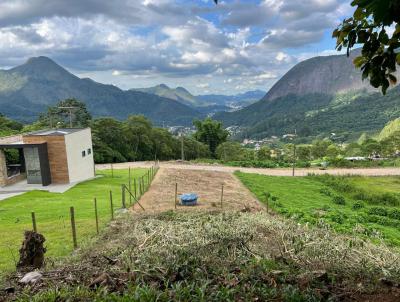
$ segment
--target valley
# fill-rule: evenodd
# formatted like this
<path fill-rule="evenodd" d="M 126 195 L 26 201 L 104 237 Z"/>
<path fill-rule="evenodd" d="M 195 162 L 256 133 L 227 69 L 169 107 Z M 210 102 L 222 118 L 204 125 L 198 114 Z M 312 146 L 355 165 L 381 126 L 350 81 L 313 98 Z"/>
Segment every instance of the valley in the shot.
<path fill-rule="evenodd" d="M 0 302 L 154 302 L 245 302 L 249 301 L 294 302 L 399 302 L 400 294 L 400 0 L 278 0 L 156 0 L 132 1 L 0 0 Z"/>

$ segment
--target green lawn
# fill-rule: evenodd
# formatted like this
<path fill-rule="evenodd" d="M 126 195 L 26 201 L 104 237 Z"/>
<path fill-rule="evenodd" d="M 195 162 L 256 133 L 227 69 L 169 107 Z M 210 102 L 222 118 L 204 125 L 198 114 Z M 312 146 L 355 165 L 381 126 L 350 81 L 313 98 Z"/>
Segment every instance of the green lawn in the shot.
<path fill-rule="evenodd" d="M 265 201 L 265 192 L 269 192 L 272 196 L 269 200 L 270 207 L 276 212 L 301 222 L 320 226 L 329 225 L 337 231 L 347 233 L 356 233 L 360 236 L 378 240 L 382 238 L 389 244 L 400 246 L 400 177 L 322 177 L 318 176 L 302 177 L 277 177 L 235 172 L 240 179 L 261 201 Z M 336 203 L 338 196 L 345 204 Z"/>
<path fill-rule="evenodd" d="M 47 256 L 54 257 L 69 255 L 73 248 L 71 236 L 70 215 L 70 206 L 74 206 L 75 210 L 78 244 L 86 240 L 96 234 L 94 203 L 93 198 L 97 197 L 98 211 L 101 228 L 111 220 L 111 210 L 108 192 L 113 191 L 114 209 L 121 208 L 121 184 L 128 184 L 128 170 L 114 170 L 112 178 L 111 171 L 97 171 L 99 178 L 79 184 L 63 194 L 43 191 L 32 191 L 19 196 L 0 201 L 0 274 L 10 270 L 14 268 L 14 259 L 18 259 L 18 250 L 22 241 L 24 230 L 32 230 L 31 213 L 35 211 L 38 231 L 46 237 Z M 146 169 L 134 169 L 132 173 L 132 178 L 141 176 L 146 173 Z"/>

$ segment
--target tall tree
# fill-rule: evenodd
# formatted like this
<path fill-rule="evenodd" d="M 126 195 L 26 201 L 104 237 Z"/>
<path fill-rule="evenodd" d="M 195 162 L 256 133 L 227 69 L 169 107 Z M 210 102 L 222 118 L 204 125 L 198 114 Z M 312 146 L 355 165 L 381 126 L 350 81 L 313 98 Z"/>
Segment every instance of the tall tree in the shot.
<path fill-rule="evenodd" d="M 127 160 L 126 154 L 129 147 L 126 142 L 124 138 L 124 133 L 122 127 L 122 123 L 112 118 L 101 118 L 93 121 L 91 124 L 93 139 L 93 145 L 95 162 L 99 163 L 116 162 L 123 162 Z"/>
<path fill-rule="evenodd" d="M 362 45 L 361 55 L 354 59 L 355 66 L 362 69 L 362 79 L 368 78 L 372 86 L 377 88 L 380 87 L 384 95 L 391 84 L 396 84 L 397 80 L 394 74 L 396 71 L 396 65 L 400 65 L 400 54 L 399 50 L 400 46 L 400 0 L 355 0 L 350 4 L 356 8 L 352 17 L 347 19 L 333 32 L 333 36 L 337 41 L 336 49 L 346 48 L 349 56 L 350 49 L 358 45 Z M 389 30 L 390 26 L 394 28 L 394 32 L 390 35 Z"/>
<path fill-rule="evenodd" d="M 84 102 L 71 98 L 73 99 L 66 99 L 59 102 L 54 106 L 49 107 L 46 113 L 42 114 L 39 118 L 39 124 L 45 127 L 53 127 L 60 128 L 71 127 L 70 123 L 74 127 L 88 127 L 92 118 L 91 114 L 88 111 Z"/>
<path fill-rule="evenodd" d="M 199 120 L 194 121 L 193 123 L 197 130 L 194 134 L 195 139 L 209 146 L 210 151 L 214 157 L 215 155 L 216 149 L 218 145 L 226 141 L 229 134 L 223 127 L 221 122 L 216 121 L 206 117 L 203 121 Z"/>
<path fill-rule="evenodd" d="M 152 125 L 151 121 L 142 115 L 132 115 L 125 121 L 123 125 L 125 138 L 131 147 L 129 158 L 133 160 L 145 160 L 154 159 L 154 153 L 152 152 L 153 146 L 153 142 L 151 137 Z"/>

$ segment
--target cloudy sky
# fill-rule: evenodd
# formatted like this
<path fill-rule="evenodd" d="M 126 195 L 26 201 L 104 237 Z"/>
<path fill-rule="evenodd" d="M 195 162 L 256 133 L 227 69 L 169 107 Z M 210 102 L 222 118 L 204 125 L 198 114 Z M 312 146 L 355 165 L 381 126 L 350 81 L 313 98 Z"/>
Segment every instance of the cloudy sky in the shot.
<path fill-rule="evenodd" d="M 224 0 L 217 7 L 212 0 L 4 0 L 0 0 L 0 67 L 6 69 L 25 62 L 29 57 L 42 55 L 48 56 L 80 77 L 88 77 L 103 83 L 110 83 L 125 89 L 136 87 L 146 87 L 162 83 L 175 87 L 184 86 L 194 94 L 214 93 L 233 94 L 253 89 L 266 90 L 297 62 L 316 55 L 325 55 L 335 53 L 331 32 L 341 20 L 353 13 L 348 0 Z"/>

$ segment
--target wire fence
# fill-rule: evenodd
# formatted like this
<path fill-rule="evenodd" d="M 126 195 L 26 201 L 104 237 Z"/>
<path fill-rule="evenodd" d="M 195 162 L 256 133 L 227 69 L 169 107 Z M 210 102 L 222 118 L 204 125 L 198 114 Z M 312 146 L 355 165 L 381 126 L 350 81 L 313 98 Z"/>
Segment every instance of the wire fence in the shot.
<path fill-rule="evenodd" d="M 138 177 L 134 177 L 130 167 L 128 170 L 128 179 L 126 183 L 121 183 L 120 188 L 120 194 L 115 194 L 112 189 L 107 192 L 99 192 L 98 196 L 103 196 L 102 201 L 100 204 L 97 197 L 93 196 L 92 207 L 92 211 L 86 209 L 81 211 L 70 205 L 69 211 L 59 209 L 50 223 L 48 220 L 41 222 L 40 213 L 33 212 L 20 218 L 16 218 L 16 227 L 20 224 L 24 226 L 20 231 L 21 236 L 25 230 L 31 230 L 45 235 L 47 244 L 53 246 L 48 256 L 54 256 L 54 257 L 67 255 L 73 250 L 77 248 L 87 240 L 100 233 L 101 228 L 106 226 L 109 222 L 115 219 L 116 212 L 127 212 L 129 208 L 140 207 L 143 212 L 145 208 L 139 203 L 142 196 L 149 188 L 159 168 L 157 163 L 145 171 L 145 173 Z M 0 245 L 0 276 L 2 272 L 2 268 L 11 267 L 5 263 L 16 265 L 18 260 L 17 246 L 21 243 L 22 237 L 20 238 L 13 238 L 12 241 Z M 2 259 L 1 254 L 8 259 Z M 114 178 L 114 170 L 112 173 L 112 178 Z M 52 234 L 48 237 L 46 234 Z"/>

